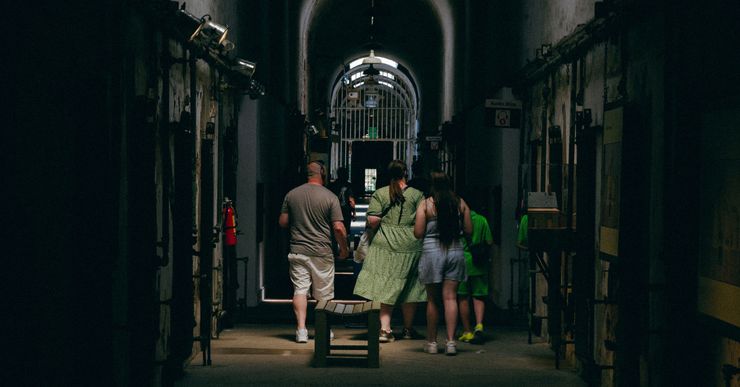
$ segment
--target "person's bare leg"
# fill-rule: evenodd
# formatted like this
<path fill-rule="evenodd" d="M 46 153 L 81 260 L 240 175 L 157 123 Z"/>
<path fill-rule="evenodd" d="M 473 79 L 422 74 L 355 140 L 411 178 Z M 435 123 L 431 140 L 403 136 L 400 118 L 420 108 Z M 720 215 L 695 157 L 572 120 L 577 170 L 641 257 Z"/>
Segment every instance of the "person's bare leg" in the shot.
<path fill-rule="evenodd" d="M 392 312 L 394 307 L 392 305 L 382 304 L 381 303 L 380 318 L 381 329 L 387 332 L 391 332 L 391 320 Z"/>
<path fill-rule="evenodd" d="M 484 316 L 485 310 L 485 301 L 483 298 L 475 297 L 473 299 L 475 318 L 476 316 L 476 324 L 482 324 Z"/>
<path fill-rule="evenodd" d="M 457 304 L 457 295 L 456 293 L 459 283 L 458 281 L 450 280 L 444 280 L 442 286 L 442 294 L 444 305 L 445 322 L 447 327 L 447 340 L 449 341 L 454 340 L 454 336 L 456 328 L 458 311 Z"/>
<path fill-rule="evenodd" d="M 468 295 L 459 295 L 458 298 L 458 303 L 460 318 L 463 328 L 464 333 L 472 332 L 470 322 L 470 304 Z"/>
<path fill-rule="evenodd" d="M 414 318 L 417 307 L 417 303 L 412 303 L 411 302 L 402 304 L 402 308 L 403 320 L 404 328 L 411 329 L 413 325 Z"/>
<path fill-rule="evenodd" d="M 306 327 L 307 303 L 307 295 L 300 295 L 294 294 L 293 299 L 293 307 L 297 322 L 297 329 L 305 329 Z"/>
<path fill-rule="evenodd" d="M 438 309 L 440 286 L 440 284 L 427 284 L 426 287 L 428 301 L 426 310 L 427 326 L 427 342 L 436 342 L 437 336 L 437 326 L 439 314 Z"/>

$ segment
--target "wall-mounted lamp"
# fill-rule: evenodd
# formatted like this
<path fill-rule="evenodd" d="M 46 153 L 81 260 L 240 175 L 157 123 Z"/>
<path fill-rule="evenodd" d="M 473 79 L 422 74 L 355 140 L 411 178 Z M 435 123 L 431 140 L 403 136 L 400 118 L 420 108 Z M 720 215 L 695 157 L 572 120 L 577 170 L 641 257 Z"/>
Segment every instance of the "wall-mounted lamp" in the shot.
<path fill-rule="evenodd" d="M 225 41 L 229 27 L 218 24 L 212 21 L 210 15 L 204 15 L 201 19 L 203 24 L 200 30 L 193 39 L 202 41 L 206 46 L 210 45 L 219 46 Z"/>
<path fill-rule="evenodd" d="M 256 64 L 245 59 L 237 58 L 234 63 L 231 67 L 231 70 L 244 76 L 250 79 L 254 73 L 256 69 Z"/>
<path fill-rule="evenodd" d="M 227 51 L 233 49 L 233 43 L 226 41 L 229 27 L 221 25 L 212 21 L 210 15 L 205 15 L 199 18 L 185 10 L 183 5 L 177 12 L 176 21 L 177 28 L 184 39 L 188 42 L 202 47 L 219 46 L 224 47 Z"/>

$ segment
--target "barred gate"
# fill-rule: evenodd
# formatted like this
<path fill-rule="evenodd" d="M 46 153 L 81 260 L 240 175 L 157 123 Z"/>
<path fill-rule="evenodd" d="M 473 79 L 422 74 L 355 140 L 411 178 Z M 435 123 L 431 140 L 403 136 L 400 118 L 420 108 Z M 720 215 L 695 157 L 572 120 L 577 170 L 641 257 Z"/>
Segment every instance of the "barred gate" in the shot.
<path fill-rule="evenodd" d="M 389 141 L 393 143 L 393 159 L 398 159 L 410 164 L 415 153 L 417 125 L 417 109 L 416 92 L 412 87 L 407 75 L 394 67 L 376 62 L 355 65 L 334 86 L 330 114 L 333 138 L 330 159 L 331 171 L 334 176 L 338 167 L 352 168 L 352 142 L 357 141 Z M 381 71 L 375 70 L 376 65 Z"/>

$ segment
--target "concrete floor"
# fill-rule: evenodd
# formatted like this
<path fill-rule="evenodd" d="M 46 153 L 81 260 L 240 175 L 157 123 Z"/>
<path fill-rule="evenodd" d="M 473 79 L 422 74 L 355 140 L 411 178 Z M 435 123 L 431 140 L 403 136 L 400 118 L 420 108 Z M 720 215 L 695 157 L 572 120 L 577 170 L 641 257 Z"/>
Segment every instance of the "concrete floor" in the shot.
<path fill-rule="evenodd" d="M 424 340 L 397 340 L 392 343 L 381 343 L 379 369 L 369 369 L 356 359 L 337 359 L 329 368 L 314 368 L 311 364 L 314 346 L 312 327 L 308 326 L 311 339 L 308 344 L 295 343 L 294 326 L 289 324 L 245 324 L 222 332 L 219 339 L 212 340 L 212 366 L 202 366 L 202 354 L 198 354 L 187 369 L 184 378 L 174 385 L 181 387 L 192 386 L 240 386 L 249 385 L 272 386 L 297 385 L 313 386 L 350 385 L 410 385 L 517 386 L 586 386 L 585 382 L 571 370 L 554 368 L 554 354 L 545 343 L 527 344 L 526 331 L 519 328 L 495 327 L 486 333 L 491 339 L 481 346 L 458 342 L 458 356 L 450 357 L 443 354 L 430 355 L 422 351 Z M 366 333 L 362 328 L 349 328 L 342 324 L 334 324 L 335 344 L 360 344 Z"/>

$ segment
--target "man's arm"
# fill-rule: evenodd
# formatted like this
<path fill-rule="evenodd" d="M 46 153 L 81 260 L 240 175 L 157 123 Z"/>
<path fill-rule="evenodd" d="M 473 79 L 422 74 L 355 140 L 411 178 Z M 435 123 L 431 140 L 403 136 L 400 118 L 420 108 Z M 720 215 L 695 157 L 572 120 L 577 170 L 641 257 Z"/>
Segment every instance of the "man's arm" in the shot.
<path fill-rule="evenodd" d="M 339 247 L 339 259 L 346 259 L 349 255 L 349 251 L 347 239 L 347 233 L 343 223 L 343 221 L 333 221 L 333 230 L 335 238 Z"/>
<path fill-rule="evenodd" d="M 279 225 L 283 228 L 288 228 L 289 226 L 289 217 L 288 213 L 281 213 L 279 217 Z"/>
<path fill-rule="evenodd" d="M 356 202 L 354 197 L 353 196 L 349 196 L 349 198 L 350 212 L 353 219 L 355 218 L 356 214 L 355 210 Z"/>

